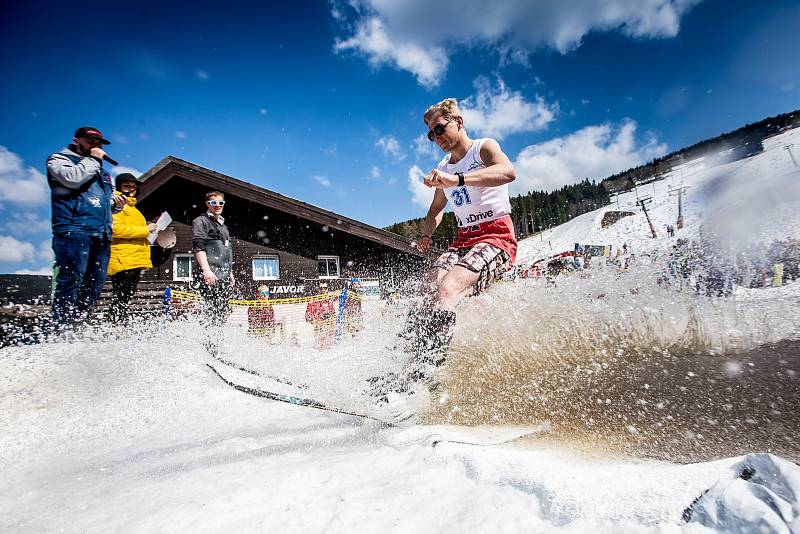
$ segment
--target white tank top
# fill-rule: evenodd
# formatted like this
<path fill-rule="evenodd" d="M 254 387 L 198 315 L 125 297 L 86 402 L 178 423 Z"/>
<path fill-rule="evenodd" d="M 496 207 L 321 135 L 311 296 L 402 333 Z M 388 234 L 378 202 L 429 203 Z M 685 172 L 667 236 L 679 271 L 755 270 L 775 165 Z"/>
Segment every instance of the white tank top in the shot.
<path fill-rule="evenodd" d="M 443 189 L 443 192 L 452 205 L 459 227 L 466 227 L 492 220 L 511 214 L 511 208 L 507 183 L 496 187 L 474 186 L 457 186 Z M 456 163 L 452 164 L 448 163 L 451 155 L 447 154 L 442 161 L 438 164 L 437 168 L 451 174 L 458 172 L 467 173 L 474 170 L 486 167 L 480 156 L 480 150 L 483 143 L 488 139 L 475 139 L 463 158 Z"/>

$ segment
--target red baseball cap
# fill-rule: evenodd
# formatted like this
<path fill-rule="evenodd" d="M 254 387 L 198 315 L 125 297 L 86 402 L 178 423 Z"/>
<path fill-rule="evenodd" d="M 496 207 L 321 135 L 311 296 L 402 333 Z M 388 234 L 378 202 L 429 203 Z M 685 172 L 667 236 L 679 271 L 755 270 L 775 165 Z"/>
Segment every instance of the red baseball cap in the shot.
<path fill-rule="evenodd" d="M 75 138 L 89 138 L 94 139 L 100 142 L 105 145 L 112 143 L 104 138 L 102 133 L 98 129 L 93 127 L 86 126 L 77 129 L 74 135 Z"/>

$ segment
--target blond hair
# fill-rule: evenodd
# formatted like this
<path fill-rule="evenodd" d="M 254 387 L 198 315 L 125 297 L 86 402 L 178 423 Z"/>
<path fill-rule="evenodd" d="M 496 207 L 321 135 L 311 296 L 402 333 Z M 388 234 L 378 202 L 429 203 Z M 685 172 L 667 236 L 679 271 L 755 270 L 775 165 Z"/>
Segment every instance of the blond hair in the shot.
<path fill-rule="evenodd" d="M 436 114 L 440 115 L 447 120 L 455 120 L 455 117 L 462 115 L 458 107 L 457 100 L 454 98 L 447 98 L 431 106 L 426 110 L 423 116 L 423 122 L 427 125 L 430 118 Z"/>

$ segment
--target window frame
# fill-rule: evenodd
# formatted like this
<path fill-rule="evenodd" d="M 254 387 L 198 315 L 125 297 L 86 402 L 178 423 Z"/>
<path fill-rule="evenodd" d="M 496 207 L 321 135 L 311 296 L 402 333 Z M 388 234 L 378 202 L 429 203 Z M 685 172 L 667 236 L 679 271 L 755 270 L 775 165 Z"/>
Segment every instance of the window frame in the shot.
<path fill-rule="evenodd" d="M 340 278 L 341 272 L 340 264 L 340 260 L 339 256 L 333 255 L 318 255 L 316 257 L 318 268 L 318 279 L 336 279 Z M 319 264 L 320 260 L 335 260 L 336 270 L 336 276 L 329 275 L 331 274 L 325 275 L 319 274 Z M 325 270 L 329 272 L 328 268 Z"/>
<path fill-rule="evenodd" d="M 173 259 L 172 280 L 178 282 L 191 282 L 193 278 L 193 265 L 194 255 L 191 253 L 175 253 Z M 177 277 L 178 269 L 178 260 L 182 258 L 189 258 L 189 277 Z"/>
<path fill-rule="evenodd" d="M 277 254 L 254 254 L 251 259 L 251 267 L 252 279 L 256 281 L 269 281 L 280 280 L 280 256 Z M 256 277 L 256 270 L 255 261 L 258 259 L 274 259 L 277 263 L 277 276 L 267 277 Z"/>

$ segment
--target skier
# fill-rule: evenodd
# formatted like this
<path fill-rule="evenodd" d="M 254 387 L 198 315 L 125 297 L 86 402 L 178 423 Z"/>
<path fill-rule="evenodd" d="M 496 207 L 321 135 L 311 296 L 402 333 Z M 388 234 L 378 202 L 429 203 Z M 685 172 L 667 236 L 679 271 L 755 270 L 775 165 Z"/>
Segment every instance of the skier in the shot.
<path fill-rule="evenodd" d="M 495 139 L 470 139 L 455 98 L 448 98 L 428 108 L 422 117 L 429 130 L 427 136 L 446 154 L 439 164 L 424 177 L 424 184 L 435 192 L 425 220 L 422 234 L 415 246 L 419 252 L 428 252 L 433 245 L 432 236 L 441 221 L 446 204 L 451 201 L 458 224 L 457 238 L 426 274 L 422 282 L 423 305 L 410 311 L 404 328 L 400 335 L 406 352 L 410 355 L 409 362 L 396 383 L 390 383 L 395 377 L 370 379 L 373 384 L 372 393 L 383 399 L 388 390 L 407 391 L 410 384 L 420 381 L 426 382 L 431 388 L 436 387 L 434 372 L 444 364 L 454 328 L 458 303 L 462 297 L 479 293 L 514 264 L 517 247 L 507 184 L 515 179 L 514 167 Z"/>

